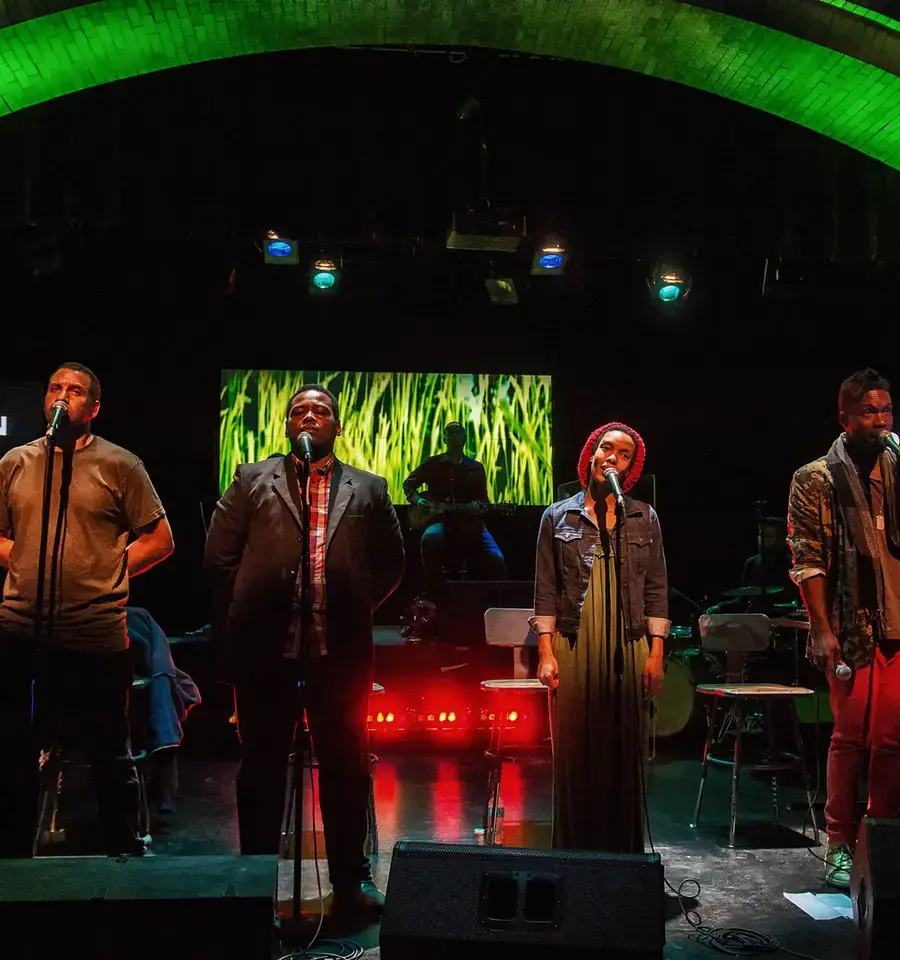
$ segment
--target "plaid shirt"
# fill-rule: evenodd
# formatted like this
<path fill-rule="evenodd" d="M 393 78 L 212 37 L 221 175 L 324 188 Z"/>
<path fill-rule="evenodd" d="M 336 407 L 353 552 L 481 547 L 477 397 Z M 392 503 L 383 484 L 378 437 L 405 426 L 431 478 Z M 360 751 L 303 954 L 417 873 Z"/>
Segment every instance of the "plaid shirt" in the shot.
<path fill-rule="evenodd" d="M 310 476 L 310 502 L 311 524 L 310 547 L 310 585 L 312 620 L 307 639 L 307 652 L 310 657 L 326 656 L 326 592 L 325 569 L 326 541 L 330 491 L 334 460 L 332 454 L 325 464 L 314 468 Z M 301 652 L 301 586 L 302 566 L 298 568 L 294 598 L 294 614 L 285 657 L 297 660 Z"/>

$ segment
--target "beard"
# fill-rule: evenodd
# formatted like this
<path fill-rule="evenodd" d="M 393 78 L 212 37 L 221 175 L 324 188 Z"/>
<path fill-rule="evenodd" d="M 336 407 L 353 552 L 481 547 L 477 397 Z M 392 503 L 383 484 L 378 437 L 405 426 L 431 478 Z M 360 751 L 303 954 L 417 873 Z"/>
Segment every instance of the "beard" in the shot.
<path fill-rule="evenodd" d="M 87 424 L 83 423 L 74 424 L 66 413 L 60 421 L 55 432 L 53 440 L 54 445 L 61 449 L 71 449 L 79 438 L 87 432 Z"/>

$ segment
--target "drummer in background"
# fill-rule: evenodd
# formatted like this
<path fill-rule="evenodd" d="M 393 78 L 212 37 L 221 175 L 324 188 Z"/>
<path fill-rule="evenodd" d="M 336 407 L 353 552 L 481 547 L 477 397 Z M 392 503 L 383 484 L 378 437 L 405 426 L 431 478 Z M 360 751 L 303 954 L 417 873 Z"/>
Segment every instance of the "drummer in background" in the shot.
<path fill-rule="evenodd" d="M 766 517 L 761 520 L 758 530 L 759 552 L 745 560 L 740 594 L 709 609 L 708 613 L 743 612 L 762 613 L 772 615 L 779 613 L 784 614 L 785 607 L 798 601 L 797 589 L 789 577 L 793 561 L 786 539 L 787 532 L 785 519 L 777 517 Z"/>

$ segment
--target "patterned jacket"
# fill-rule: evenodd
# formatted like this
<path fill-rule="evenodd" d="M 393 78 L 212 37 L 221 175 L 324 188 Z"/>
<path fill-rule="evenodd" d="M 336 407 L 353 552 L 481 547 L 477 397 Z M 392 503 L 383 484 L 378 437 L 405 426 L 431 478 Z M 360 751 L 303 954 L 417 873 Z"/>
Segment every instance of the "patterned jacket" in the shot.
<path fill-rule="evenodd" d="M 799 585 L 803 580 L 815 575 L 825 575 L 827 585 L 826 591 L 832 629 L 842 645 L 843 660 L 854 669 L 869 665 L 874 657 L 874 638 L 873 625 L 876 611 L 853 605 L 851 584 L 857 573 L 857 552 L 838 506 L 833 482 L 826 458 L 822 457 L 800 468 L 793 476 L 790 491 L 788 511 L 788 541 L 795 558 L 790 577 Z"/>

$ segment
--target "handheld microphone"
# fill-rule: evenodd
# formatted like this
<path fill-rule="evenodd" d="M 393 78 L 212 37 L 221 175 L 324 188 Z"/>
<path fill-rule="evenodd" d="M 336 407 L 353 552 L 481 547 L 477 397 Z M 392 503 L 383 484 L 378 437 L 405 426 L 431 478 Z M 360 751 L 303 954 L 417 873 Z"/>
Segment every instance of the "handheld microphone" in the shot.
<path fill-rule="evenodd" d="M 307 432 L 301 432 L 297 439 L 297 444 L 300 454 L 301 459 L 307 462 L 311 461 L 313 457 L 312 436 Z"/>
<path fill-rule="evenodd" d="M 61 399 L 55 401 L 51 407 L 50 417 L 45 435 L 48 441 L 54 438 L 59 426 L 67 412 L 67 402 Z"/>
<path fill-rule="evenodd" d="M 847 681 L 852 677 L 852 669 L 845 663 L 842 662 L 835 665 L 834 672 L 838 680 Z"/>
<path fill-rule="evenodd" d="M 894 434 L 886 430 L 880 434 L 880 438 L 886 448 L 890 450 L 900 459 L 900 444 Z"/>
<path fill-rule="evenodd" d="M 624 507 L 624 497 L 620 483 L 617 470 L 613 467 L 607 467 L 603 473 L 615 497 L 618 504 Z"/>

